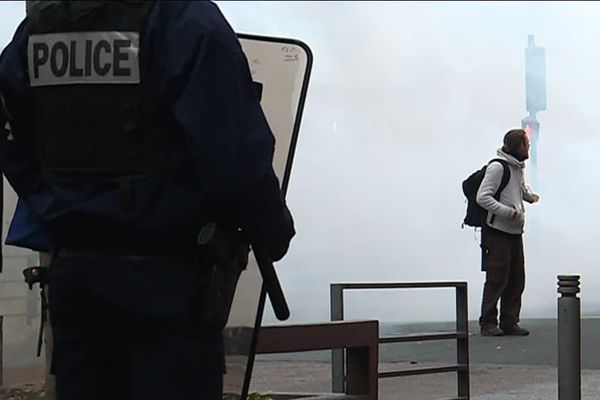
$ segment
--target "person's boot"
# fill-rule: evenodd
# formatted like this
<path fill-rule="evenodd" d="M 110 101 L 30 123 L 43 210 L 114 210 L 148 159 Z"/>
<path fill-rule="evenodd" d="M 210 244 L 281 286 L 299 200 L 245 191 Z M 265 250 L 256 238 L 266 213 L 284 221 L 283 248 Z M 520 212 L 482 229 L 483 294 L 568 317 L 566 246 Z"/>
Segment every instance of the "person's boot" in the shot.
<path fill-rule="evenodd" d="M 487 325 L 482 325 L 480 328 L 480 332 L 481 336 L 488 336 L 492 337 L 497 336 L 501 336 L 505 333 L 495 325 L 491 324 L 485 324 Z"/>
<path fill-rule="evenodd" d="M 530 333 L 531 332 L 526 329 L 522 328 L 517 324 L 515 324 L 508 327 L 502 327 L 501 330 L 503 331 L 504 335 L 513 336 L 526 336 L 530 334 Z"/>

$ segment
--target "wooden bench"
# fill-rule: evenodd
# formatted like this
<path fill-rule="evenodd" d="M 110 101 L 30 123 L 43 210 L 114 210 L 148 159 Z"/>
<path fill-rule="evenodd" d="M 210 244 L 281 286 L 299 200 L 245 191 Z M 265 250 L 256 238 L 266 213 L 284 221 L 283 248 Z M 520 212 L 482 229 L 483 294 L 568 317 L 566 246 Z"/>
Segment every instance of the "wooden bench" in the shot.
<path fill-rule="evenodd" d="M 345 392 L 346 398 L 373 400 L 378 400 L 378 351 L 379 323 L 376 319 L 366 321 L 340 321 L 316 324 L 269 326 L 261 327 L 257 345 L 257 354 L 289 353 L 294 352 L 340 349 L 346 349 L 345 375 L 346 379 Z"/>

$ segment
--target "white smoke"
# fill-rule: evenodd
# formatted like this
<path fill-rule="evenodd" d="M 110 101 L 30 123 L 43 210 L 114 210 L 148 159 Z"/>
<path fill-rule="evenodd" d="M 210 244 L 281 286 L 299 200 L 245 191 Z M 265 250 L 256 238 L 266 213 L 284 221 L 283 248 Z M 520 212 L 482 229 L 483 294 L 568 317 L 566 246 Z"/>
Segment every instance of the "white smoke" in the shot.
<path fill-rule="evenodd" d="M 546 48 L 548 88 L 548 110 L 539 114 L 541 125 L 538 158 L 540 203 L 529 207 L 526 238 L 528 280 L 523 309 L 524 317 L 554 316 L 557 273 L 581 273 L 583 312 L 592 313 L 600 308 L 600 284 L 594 248 L 600 238 L 597 230 L 600 166 L 597 148 L 600 141 L 596 104 L 598 100 L 600 56 L 595 47 L 600 37 L 596 22 L 600 12 L 598 3 L 563 2 L 217 2 L 236 32 L 298 38 L 308 43 L 314 52 L 315 62 L 287 199 L 296 219 L 298 233 L 288 257 L 278 266 L 296 320 L 328 320 L 328 295 L 330 282 L 365 281 L 468 280 L 470 287 L 470 318 L 477 318 L 483 276 L 479 271 L 478 245 L 471 231 L 459 229 L 465 208 L 459 182 L 493 156 L 505 131 L 518 125 L 525 115 L 524 54 L 528 34 L 534 34 L 538 45 Z M 351 294 L 349 314 L 411 320 L 452 318 L 452 307 L 445 307 L 450 292 L 422 291 L 391 294 Z M 24 14 L 23 2 L 0 2 L 0 45 L 6 45 Z"/>
<path fill-rule="evenodd" d="M 535 34 L 537 45 L 547 48 L 548 110 L 537 115 L 541 123 L 538 164 L 540 203 L 529 207 L 526 236 L 527 284 L 523 306 L 523 317 L 555 316 L 557 273 L 581 273 L 583 313 L 600 309 L 600 284 L 594 247 L 600 238 L 597 228 L 600 168 L 597 146 L 600 142 L 596 104 L 598 100 L 600 55 L 595 48 L 600 32 L 595 23 L 600 11 L 599 3 L 509 2 L 218 2 L 221 9 L 236 31 L 263 35 L 291 37 L 307 42 L 314 52 L 314 67 L 288 195 L 289 204 L 296 218 L 298 234 L 287 257 L 278 268 L 296 320 L 328 320 L 330 282 L 375 281 L 468 280 L 470 287 L 470 318 L 477 319 L 483 276 L 479 270 L 479 248 L 472 231 L 459 229 L 465 208 L 460 188 L 461 181 L 495 154 L 504 133 L 525 118 L 524 52 L 529 34 Z M 451 291 L 415 291 L 404 293 L 351 293 L 347 309 L 350 316 L 377 317 L 387 320 L 453 319 Z"/>

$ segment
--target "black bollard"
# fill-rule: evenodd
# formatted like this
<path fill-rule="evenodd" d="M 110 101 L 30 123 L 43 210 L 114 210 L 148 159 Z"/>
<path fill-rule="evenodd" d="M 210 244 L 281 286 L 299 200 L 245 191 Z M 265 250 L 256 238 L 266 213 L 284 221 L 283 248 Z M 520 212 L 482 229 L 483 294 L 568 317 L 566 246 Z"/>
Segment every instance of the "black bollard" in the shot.
<path fill-rule="evenodd" d="M 580 298 L 576 297 L 580 290 L 580 276 L 576 275 L 558 275 L 558 292 L 561 295 L 558 300 L 558 400 L 581 400 L 581 332 L 580 309 Z"/>

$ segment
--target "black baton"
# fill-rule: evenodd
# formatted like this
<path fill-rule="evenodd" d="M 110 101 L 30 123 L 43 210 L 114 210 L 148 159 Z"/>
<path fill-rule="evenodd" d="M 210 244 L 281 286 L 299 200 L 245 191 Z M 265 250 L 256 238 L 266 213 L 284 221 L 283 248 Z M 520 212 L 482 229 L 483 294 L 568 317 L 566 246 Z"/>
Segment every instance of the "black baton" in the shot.
<path fill-rule="evenodd" d="M 256 259 L 258 267 L 262 276 L 265 288 L 273 308 L 275 315 L 279 321 L 286 321 L 290 315 L 290 311 L 273 265 L 272 259 L 264 246 L 259 244 L 252 244 L 252 249 Z"/>

